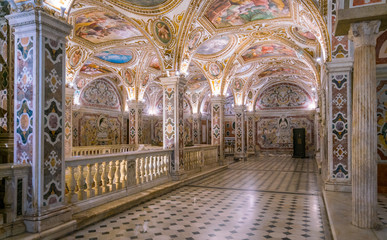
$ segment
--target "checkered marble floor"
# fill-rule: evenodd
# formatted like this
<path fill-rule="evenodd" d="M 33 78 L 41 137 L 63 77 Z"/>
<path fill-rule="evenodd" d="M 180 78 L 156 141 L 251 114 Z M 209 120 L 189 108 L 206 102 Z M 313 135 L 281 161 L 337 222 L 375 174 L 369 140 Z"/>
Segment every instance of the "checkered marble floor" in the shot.
<path fill-rule="evenodd" d="M 74 233 L 63 239 L 188 239 L 214 239 L 218 240 L 225 239 L 324 239 L 329 238 L 329 230 L 324 228 L 323 219 L 321 213 L 321 199 L 318 192 L 316 166 L 313 159 L 293 159 L 284 155 L 277 157 L 262 157 L 232 164 L 229 169 L 179 189 L 131 209 L 125 210 L 119 214 Z"/>

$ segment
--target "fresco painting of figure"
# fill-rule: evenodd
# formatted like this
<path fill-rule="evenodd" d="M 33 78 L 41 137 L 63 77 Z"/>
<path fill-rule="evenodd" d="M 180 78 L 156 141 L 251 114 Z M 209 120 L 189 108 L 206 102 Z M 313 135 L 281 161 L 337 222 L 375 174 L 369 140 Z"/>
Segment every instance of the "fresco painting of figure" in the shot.
<path fill-rule="evenodd" d="M 205 15 L 210 22 L 211 22 L 218 28 L 244 25 L 244 24 L 258 20 L 265 20 L 278 18 L 283 17 L 290 17 L 289 4 L 287 0 L 217 0 L 212 3 Z"/>

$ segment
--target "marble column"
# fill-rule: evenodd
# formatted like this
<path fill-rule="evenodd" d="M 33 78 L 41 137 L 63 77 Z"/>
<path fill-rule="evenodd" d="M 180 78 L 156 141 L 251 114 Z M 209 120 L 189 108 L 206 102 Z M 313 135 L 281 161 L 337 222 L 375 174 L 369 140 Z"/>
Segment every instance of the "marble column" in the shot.
<path fill-rule="evenodd" d="M 72 135 L 72 119 L 73 111 L 72 111 L 74 95 L 75 90 L 70 88 L 66 88 L 65 91 L 65 131 L 64 129 L 65 136 L 64 134 L 65 142 L 65 158 L 71 157 L 72 155 L 72 145 L 73 147 L 72 140 L 73 136 Z"/>
<path fill-rule="evenodd" d="M 27 163 L 31 165 L 31 171 L 29 179 L 26 203 L 25 225 L 28 232 L 40 232 L 64 223 L 71 219 L 71 213 L 70 208 L 64 206 L 65 182 L 64 146 L 65 112 L 66 37 L 70 32 L 71 26 L 65 22 L 54 17 L 37 8 L 26 12 L 16 13 L 6 16 L 15 31 L 15 65 L 14 69 L 15 77 L 15 96 L 14 103 L 15 107 L 14 118 L 14 160 L 15 164 Z"/>
<path fill-rule="evenodd" d="M 193 143 L 196 144 L 200 144 L 201 142 L 201 127 L 202 129 L 201 120 L 201 113 L 195 113 L 192 115 L 193 119 Z"/>
<path fill-rule="evenodd" d="M 139 144 L 144 144 L 144 139 L 143 130 L 144 126 L 143 122 L 143 118 L 144 104 L 142 103 L 138 103 L 137 110 L 137 133 L 138 137 L 137 142 Z"/>
<path fill-rule="evenodd" d="M 174 150 L 170 165 L 170 169 L 171 175 L 174 180 L 178 180 L 184 178 L 184 161 L 183 157 L 184 141 L 184 123 L 183 114 L 184 110 L 183 108 L 185 89 L 186 84 L 187 80 L 183 77 L 177 76 L 167 77 L 161 78 L 161 83 L 163 87 L 163 148 L 166 149 L 174 149 Z"/>
<path fill-rule="evenodd" d="M 245 111 L 244 113 L 245 107 L 243 106 L 236 106 L 234 107 L 235 115 L 235 148 L 234 159 L 243 160 L 247 159 L 246 158 L 246 153 L 245 128 Z"/>
<path fill-rule="evenodd" d="M 376 81 L 376 69 L 375 48 L 377 36 L 379 31 L 380 21 L 370 21 L 351 24 L 349 35 L 355 46 L 354 57 L 353 101 L 352 145 L 352 223 L 356 226 L 363 228 L 372 228 L 376 227 L 377 215 L 376 217 L 377 199 L 377 125 L 376 112 L 377 104 Z"/>
<path fill-rule="evenodd" d="M 212 145 L 219 145 L 219 157 L 221 163 L 224 159 L 224 150 L 225 146 L 224 135 L 224 111 L 225 97 L 223 96 L 216 96 L 211 98 L 211 126 L 212 124 L 211 139 Z"/>
<path fill-rule="evenodd" d="M 255 153 L 255 144 L 256 146 L 255 137 L 255 113 L 253 112 L 247 112 L 246 115 L 246 124 L 247 122 L 246 131 L 246 135 L 247 133 L 246 139 L 247 155 L 254 155 Z"/>
<path fill-rule="evenodd" d="M 130 145 L 134 145 L 137 149 L 139 142 L 140 144 L 140 138 L 142 135 L 142 131 L 141 124 L 140 124 L 142 112 L 142 108 L 139 103 L 135 101 L 132 101 L 128 103 L 129 115 L 129 137 L 128 135 L 129 143 Z"/>

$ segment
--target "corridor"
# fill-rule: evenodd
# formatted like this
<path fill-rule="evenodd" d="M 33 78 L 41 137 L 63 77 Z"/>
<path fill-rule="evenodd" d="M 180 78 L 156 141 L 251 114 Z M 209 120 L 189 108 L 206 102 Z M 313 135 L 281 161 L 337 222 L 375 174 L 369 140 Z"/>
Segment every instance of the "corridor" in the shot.
<path fill-rule="evenodd" d="M 74 233 L 63 239 L 191 239 L 301 239 L 330 239 L 329 229 L 325 226 L 321 207 L 322 203 L 318 187 L 318 178 L 316 165 L 314 159 L 293 159 L 289 156 L 263 156 L 259 158 L 251 158 L 247 161 L 230 164 L 229 169 L 174 191 L 131 209 L 125 210 L 119 214 Z"/>

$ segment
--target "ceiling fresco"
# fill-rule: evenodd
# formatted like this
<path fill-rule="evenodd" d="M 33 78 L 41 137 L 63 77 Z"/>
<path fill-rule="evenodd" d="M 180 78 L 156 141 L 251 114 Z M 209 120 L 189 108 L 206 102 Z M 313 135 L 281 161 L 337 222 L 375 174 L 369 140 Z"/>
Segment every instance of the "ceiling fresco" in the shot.
<path fill-rule="evenodd" d="M 240 26 L 245 24 L 251 22 L 259 20 L 267 20 L 284 17 L 290 17 L 289 5 L 288 0 L 215 0 L 208 9 L 208 10 L 205 14 L 206 18 L 217 28 L 227 27 L 234 26 Z"/>
<path fill-rule="evenodd" d="M 196 53 L 203 55 L 210 55 L 215 54 L 225 49 L 228 45 L 230 41 L 231 40 L 229 36 L 225 35 L 221 36 L 219 36 L 212 39 L 206 41 L 201 45 L 200 45 L 196 51 Z"/>
<path fill-rule="evenodd" d="M 120 40 L 143 35 L 143 34 L 131 24 L 123 19 L 116 16 L 116 15 L 105 12 L 100 11 L 96 11 L 83 14 L 77 17 L 75 21 L 75 26 L 74 31 L 76 36 L 96 44 L 114 40 Z"/>
<path fill-rule="evenodd" d="M 124 0 L 127 2 L 131 4 L 132 4 L 144 7 L 154 7 L 161 4 L 166 2 L 168 0 Z"/>
<path fill-rule="evenodd" d="M 122 64 L 130 62 L 133 58 L 133 52 L 130 50 L 123 48 L 119 48 L 121 49 L 113 49 L 101 52 L 96 54 L 95 57 L 108 62 L 116 64 Z"/>
<path fill-rule="evenodd" d="M 247 95 L 253 95 L 255 99 L 249 98 L 251 107 L 255 106 L 256 95 L 259 90 L 277 82 L 311 84 L 306 88 L 309 92 L 312 87 L 318 88 L 320 83 L 320 67 L 328 58 L 329 37 L 323 19 L 311 1 L 287 0 L 196 0 L 114 0 L 110 1 L 72 0 L 68 20 L 73 26 L 73 31 L 69 38 L 67 50 L 69 63 L 66 65 L 68 76 L 75 80 L 68 80 L 80 91 L 93 80 L 108 76 L 117 80 L 117 86 L 121 86 L 132 100 L 143 101 L 145 97 L 150 110 L 158 105 L 160 96 L 154 97 L 155 93 L 147 90 L 155 84 L 160 88 L 160 78 L 170 76 L 184 76 L 187 81 L 186 90 L 187 98 L 197 111 L 201 108 L 203 99 L 213 96 L 230 94 L 234 102 L 246 102 Z M 47 4 L 66 4 L 70 0 L 46 0 Z M 303 22 L 305 12 L 311 16 L 308 23 Z M 304 48 L 309 54 L 299 57 Z M 318 57 L 324 60 L 317 62 Z"/>
<path fill-rule="evenodd" d="M 288 47 L 281 44 L 273 43 L 271 44 L 265 44 L 261 45 L 261 44 L 253 46 L 246 50 L 242 55 L 243 60 L 246 61 L 250 61 L 255 60 L 259 58 L 272 57 L 280 57 L 284 56 L 289 57 L 296 57 L 296 53 L 292 48 Z"/>
<path fill-rule="evenodd" d="M 92 76 L 104 74 L 110 73 L 112 72 L 108 69 L 104 67 L 103 67 L 91 62 L 92 61 L 87 61 L 82 67 L 80 71 L 83 75 L 84 74 Z"/>
<path fill-rule="evenodd" d="M 268 69 L 262 72 L 258 75 L 259 78 L 272 77 L 270 76 L 281 75 L 286 75 L 293 74 L 297 75 L 301 74 L 301 70 L 300 72 L 299 70 L 287 67 L 275 67 Z"/>

